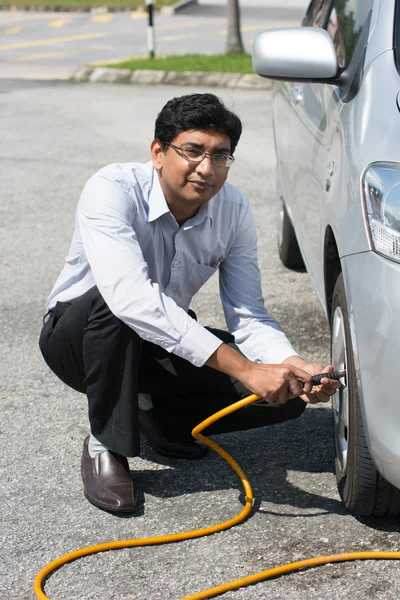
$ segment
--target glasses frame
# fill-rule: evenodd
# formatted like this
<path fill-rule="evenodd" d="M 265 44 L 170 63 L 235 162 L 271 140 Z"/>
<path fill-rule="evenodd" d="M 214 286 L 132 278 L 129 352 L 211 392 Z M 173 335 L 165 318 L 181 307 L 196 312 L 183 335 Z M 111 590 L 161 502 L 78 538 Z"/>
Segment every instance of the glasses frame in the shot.
<path fill-rule="evenodd" d="M 200 163 L 208 156 L 211 160 L 213 165 L 218 168 L 225 168 L 229 169 L 232 165 L 235 159 L 235 157 L 231 155 L 220 154 L 218 153 L 214 154 L 207 152 L 202 152 L 198 160 L 190 159 L 185 153 L 185 148 L 179 147 L 173 144 L 164 141 L 164 145 L 172 148 L 179 153 L 180 153 L 183 158 L 189 162 Z M 223 157 L 230 160 L 230 164 L 225 166 L 219 165 L 214 162 L 214 157 L 218 156 Z M 197 150 L 195 147 L 193 150 Z"/>

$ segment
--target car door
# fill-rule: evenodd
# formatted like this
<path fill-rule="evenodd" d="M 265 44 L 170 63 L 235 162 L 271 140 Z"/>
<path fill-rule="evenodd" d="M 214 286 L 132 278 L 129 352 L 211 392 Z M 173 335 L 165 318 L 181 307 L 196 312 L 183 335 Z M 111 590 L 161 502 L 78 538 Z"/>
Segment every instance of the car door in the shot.
<path fill-rule="evenodd" d="M 334 88 L 325 84 L 296 82 L 291 83 L 290 98 L 292 109 L 292 121 L 290 127 L 292 133 L 290 165 L 290 207 L 292 219 L 296 234 L 307 268 L 318 293 L 323 293 L 323 263 L 320 245 L 320 237 L 323 209 L 322 204 L 328 173 L 333 167 L 329 163 L 329 150 L 332 131 L 332 124 L 339 107 L 338 95 Z M 333 0 L 317 0 L 311 3 L 302 24 L 305 26 L 326 28 L 334 4 Z"/>
<path fill-rule="evenodd" d="M 296 202 L 298 212 L 296 233 L 306 259 L 307 267 L 319 297 L 324 296 L 324 241 L 326 226 L 336 222 L 334 193 L 341 187 L 337 185 L 337 179 L 346 176 L 347 169 L 343 167 L 347 159 L 347 144 L 346 135 L 342 133 L 341 114 L 344 107 L 351 99 L 351 94 L 345 94 L 338 87 L 320 84 L 303 84 L 302 101 L 298 103 L 297 112 L 299 123 L 298 129 L 300 136 L 299 147 L 300 167 L 299 180 L 301 184 L 297 187 Z M 318 24 L 328 31 L 335 45 L 339 67 L 351 70 L 359 61 L 363 62 L 363 53 L 359 54 L 357 50 L 358 41 L 363 48 L 366 43 L 374 0 L 333 0 L 323 16 L 324 22 Z M 360 35 L 366 27 L 366 37 Z M 330 201 L 329 210 L 326 204 Z"/>
<path fill-rule="evenodd" d="M 326 224 L 333 215 L 326 216 L 326 205 L 334 178 L 341 175 L 341 163 L 346 154 L 346 140 L 341 131 L 340 114 L 344 104 L 341 92 L 338 87 L 315 83 L 292 83 L 290 90 L 292 105 L 290 128 L 291 134 L 290 161 L 288 179 L 290 190 L 285 201 L 291 204 L 289 210 L 306 266 L 318 295 L 324 298 L 324 262 L 323 247 Z M 323 27 L 328 31 L 335 45 L 339 66 L 345 68 L 350 65 L 362 30 L 370 14 L 374 0 L 319 0 L 311 3 L 304 19 L 303 26 Z"/>
<path fill-rule="evenodd" d="M 307 84 L 300 82 L 281 82 L 277 87 L 274 102 L 274 116 L 277 157 L 278 180 L 286 207 L 294 226 L 307 266 L 309 262 L 309 253 L 306 234 L 311 218 L 310 213 L 305 223 L 304 208 L 311 203 L 315 206 L 319 192 L 317 182 L 308 171 L 309 167 L 309 155 L 313 150 L 315 137 L 320 137 L 326 126 L 325 114 L 326 92 L 326 86 L 315 84 Z M 303 19 L 302 26 L 324 27 L 326 23 L 334 0 L 312 0 Z M 306 245 L 303 249 L 303 241 Z"/>

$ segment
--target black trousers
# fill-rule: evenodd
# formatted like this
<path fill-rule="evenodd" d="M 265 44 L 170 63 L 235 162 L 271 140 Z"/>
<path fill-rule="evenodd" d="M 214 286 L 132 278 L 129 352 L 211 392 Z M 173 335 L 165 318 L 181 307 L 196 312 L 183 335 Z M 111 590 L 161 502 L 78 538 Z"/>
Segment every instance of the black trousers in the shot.
<path fill-rule="evenodd" d="M 159 426 L 170 441 L 187 441 L 192 439 L 190 433 L 194 426 L 218 410 L 246 396 L 250 393 L 240 382 L 207 366 L 199 368 L 154 344 L 143 340 L 134 331 L 113 315 L 95 286 L 77 299 L 66 303 L 58 302 L 44 325 L 40 336 L 39 345 L 44 358 L 51 370 L 68 386 L 87 395 L 91 433 L 112 451 L 127 456 L 134 456 L 140 453 L 140 439 L 138 410 L 138 392 L 150 393 Z M 303 401 L 297 398 L 284 405 L 276 404 L 246 407 L 217 422 L 207 429 L 205 433 L 219 433 L 249 429 L 277 423 L 300 416 L 307 405 Z M 233 338 L 229 333 L 209 328 L 223 341 L 233 346 Z"/>

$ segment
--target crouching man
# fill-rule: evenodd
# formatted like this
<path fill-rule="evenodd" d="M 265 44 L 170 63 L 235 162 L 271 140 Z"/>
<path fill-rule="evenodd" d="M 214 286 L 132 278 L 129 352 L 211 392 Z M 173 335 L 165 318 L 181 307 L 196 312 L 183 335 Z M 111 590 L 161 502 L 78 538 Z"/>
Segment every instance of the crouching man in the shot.
<path fill-rule="evenodd" d="M 309 364 L 300 358 L 264 306 L 257 257 L 256 231 L 249 202 L 244 194 L 226 181 L 242 129 L 240 119 L 212 94 L 192 94 L 170 100 L 157 116 L 150 163 L 113 164 L 100 170 L 86 184 L 78 204 L 75 229 L 68 257 L 47 301 L 47 314 L 40 338 L 40 348 L 49 367 L 66 385 L 87 395 L 91 433 L 84 441 L 82 460 L 84 495 L 95 507 L 114 512 L 132 512 L 135 508 L 134 488 L 127 459 L 140 453 L 140 432 L 161 455 L 189 459 L 203 457 L 208 449 L 191 438 L 191 428 L 214 412 L 253 392 L 268 402 L 264 409 L 247 407 L 214 424 L 207 433 L 243 430 L 274 424 L 301 416 L 308 402 L 326 402 L 340 384 L 324 378 L 323 385 L 312 388 L 311 375 L 323 370 L 321 365 Z M 202 326 L 188 307 L 193 296 L 217 269 L 219 273 L 220 293 L 229 333 Z"/>

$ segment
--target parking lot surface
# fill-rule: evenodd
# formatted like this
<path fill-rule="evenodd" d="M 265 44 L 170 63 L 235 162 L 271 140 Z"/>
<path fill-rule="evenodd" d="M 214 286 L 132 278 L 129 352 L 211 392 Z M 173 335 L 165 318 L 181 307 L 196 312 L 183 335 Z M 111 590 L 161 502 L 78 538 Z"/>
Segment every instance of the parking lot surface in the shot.
<path fill-rule="evenodd" d="M 0 110 L 2 115 L 1 174 L 3 183 L 0 206 L 0 298 L 1 330 L 0 361 L 1 431 L 1 537 L 0 588 L 6 600 L 33 600 L 33 578 L 46 564 L 61 555 L 84 546 L 115 540 L 183 531 L 217 523 L 238 514 L 242 508 L 243 494 L 237 477 L 215 454 L 197 462 L 162 459 L 143 442 L 142 456 L 129 460 L 138 493 L 138 514 L 131 518 L 118 518 L 95 508 L 83 498 L 80 470 L 81 448 L 88 429 L 86 398 L 64 386 L 46 367 L 37 345 L 46 298 L 66 256 L 74 224 L 75 206 L 84 183 L 99 168 L 110 162 L 148 160 L 155 115 L 169 98 L 196 90 L 168 86 L 152 87 L 10 81 L 0 81 Z M 300 419 L 267 429 L 215 437 L 239 462 L 252 482 L 256 500 L 252 517 L 238 527 L 207 538 L 160 547 L 116 551 L 79 560 L 57 571 L 46 584 L 46 594 L 53 600 L 177 600 L 185 595 L 278 565 L 318 555 L 361 550 L 399 550 L 398 521 L 354 518 L 343 509 L 337 492 L 333 466 L 330 407 L 318 405 L 307 409 Z M 274 218 L 275 164 L 271 126 L 271 92 L 220 91 L 219 95 L 243 118 L 244 132 L 229 179 L 249 194 L 257 222 L 264 295 L 269 311 L 276 317 L 303 358 L 329 363 L 329 331 L 306 273 L 292 273 L 278 263 Z M 322 600 L 398 600 L 400 593 L 400 568 L 396 562 L 366 562 L 324 566 L 224 594 L 224 600 Z M 223 327 L 216 280 L 212 279 L 192 303 L 201 323 Z"/>
<path fill-rule="evenodd" d="M 144 57 L 148 56 L 147 35 L 148 16 L 145 11 L 108 12 L 100 7 L 90 12 L 60 12 L 0 11 L 0 78 L 53 79 L 68 79 L 78 67 L 86 63 L 103 64 L 110 61 L 119 62 L 135 57 Z M 181 13 L 170 15 L 156 13 L 154 20 L 156 55 L 195 53 L 224 53 L 227 39 L 227 7 L 221 4 L 202 4 L 189 7 Z M 262 30 L 278 27 L 298 25 L 303 11 L 300 7 L 252 6 L 243 6 L 241 21 L 242 38 L 246 51 L 250 52 L 255 38 Z"/>

